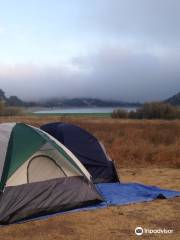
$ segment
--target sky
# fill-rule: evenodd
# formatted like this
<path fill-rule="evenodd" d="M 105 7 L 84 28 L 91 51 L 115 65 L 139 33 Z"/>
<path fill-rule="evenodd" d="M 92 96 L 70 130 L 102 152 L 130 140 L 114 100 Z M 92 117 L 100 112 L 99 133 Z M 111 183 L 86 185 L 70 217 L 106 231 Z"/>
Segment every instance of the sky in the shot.
<path fill-rule="evenodd" d="M 19 0 L 0 0 L 0 87 L 9 95 L 16 95 L 25 100 L 36 100 L 48 98 L 96 97 L 96 98 L 143 102 L 165 99 L 180 91 L 180 0 L 174 0 L 92 0 L 88 1 L 82 0 L 33 0 L 29 1 Z"/>

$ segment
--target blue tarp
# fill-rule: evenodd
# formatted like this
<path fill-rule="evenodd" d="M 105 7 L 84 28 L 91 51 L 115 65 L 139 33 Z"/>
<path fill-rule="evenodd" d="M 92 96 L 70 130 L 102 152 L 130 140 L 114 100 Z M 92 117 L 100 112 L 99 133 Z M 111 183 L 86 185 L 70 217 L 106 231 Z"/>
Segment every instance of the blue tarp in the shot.
<path fill-rule="evenodd" d="M 176 191 L 164 189 L 159 188 L 155 186 L 149 186 L 137 183 L 100 183 L 102 184 L 97 184 L 96 186 L 98 190 L 104 198 L 105 200 L 104 202 L 91 206 L 76 209 L 64 212 L 57 213 L 44 216 L 33 219 L 29 219 L 25 221 L 21 221 L 21 223 L 33 220 L 37 220 L 44 219 L 48 218 L 48 217 L 71 212 L 85 211 L 100 208 L 104 208 L 109 206 L 118 205 L 126 205 L 136 203 L 146 202 L 151 201 L 157 199 L 166 199 L 180 196 L 180 191 Z"/>
<path fill-rule="evenodd" d="M 162 189 L 155 186 L 147 186 L 142 184 L 134 183 L 103 183 L 101 184 L 97 184 L 97 187 L 103 196 L 106 201 L 107 205 L 125 205 L 134 203 L 138 203 L 142 202 L 151 201 L 158 198 L 172 198 L 178 196 L 180 196 L 180 191 L 177 191 Z"/>

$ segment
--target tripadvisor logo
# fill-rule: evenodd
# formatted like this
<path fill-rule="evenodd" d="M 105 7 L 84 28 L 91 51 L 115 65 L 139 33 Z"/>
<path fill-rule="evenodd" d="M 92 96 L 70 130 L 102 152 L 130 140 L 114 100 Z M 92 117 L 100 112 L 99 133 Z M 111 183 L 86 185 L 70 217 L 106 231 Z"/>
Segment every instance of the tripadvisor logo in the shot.
<path fill-rule="evenodd" d="M 139 236 L 143 234 L 143 228 L 141 227 L 136 227 L 135 230 L 135 234 Z"/>
<path fill-rule="evenodd" d="M 160 229 L 161 228 L 157 229 L 153 229 L 143 228 L 139 226 L 135 228 L 135 234 L 138 236 L 140 236 L 144 234 L 171 234 L 173 233 L 173 229 L 164 229 L 166 228 Z"/>

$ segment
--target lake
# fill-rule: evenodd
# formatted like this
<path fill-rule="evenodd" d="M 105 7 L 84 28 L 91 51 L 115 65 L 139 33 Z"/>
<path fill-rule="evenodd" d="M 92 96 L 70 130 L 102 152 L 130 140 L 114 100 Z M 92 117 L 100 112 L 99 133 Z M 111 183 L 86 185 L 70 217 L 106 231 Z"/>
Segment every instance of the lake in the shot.
<path fill-rule="evenodd" d="M 114 109 L 119 109 L 119 107 L 95 107 L 87 108 L 89 107 L 83 108 L 84 107 L 79 108 L 77 107 L 75 108 L 47 108 L 42 110 L 34 111 L 34 113 L 39 114 L 94 114 L 103 113 L 101 114 L 112 113 Z M 136 110 L 136 108 L 130 107 L 121 107 L 121 109 L 124 109 L 128 111 L 135 110 Z"/>

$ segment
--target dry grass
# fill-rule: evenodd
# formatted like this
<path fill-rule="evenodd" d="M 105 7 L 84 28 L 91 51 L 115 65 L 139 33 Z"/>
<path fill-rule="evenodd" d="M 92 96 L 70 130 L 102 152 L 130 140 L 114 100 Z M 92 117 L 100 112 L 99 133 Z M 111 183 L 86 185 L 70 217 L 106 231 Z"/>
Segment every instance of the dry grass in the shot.
<path fill-rule="evenodd" d="M 74 123 L 88 130 L 92 133 L 104 143 L 109 154 L 116 162 L 121 167 L 148 166 L 180 168 L 180 121 L 165 121 L 157 120 L 153 121 L 147 120 L 117 120 L 109 119 L 85 118 L 52 117 L 28 117 L 0 118 L 0 122 L 15 121 L 20 121 L 37 126 L 52 121 L 62 121 Z"/>
<path fill-rule="evenodd" d="M 156 185 L 164 188 L 168 188 L 180 190 L 180 157 L 180 121 L 139 121 L 102 119 L 49 117 L 44 118 L 32 117 L 25 117 L 21 118 L 15 117 L 14 119 L 10 118 L 1 118 L 0 122 L 15 121 L 22 121 L 37 126 L 50 121 L 66 121 L 75 123 L 87 129 L 97 136 L 106 146 L 108 152 L 117 162 L 122 181 L 138 182 L 146 184 Z M 33 222 L 5 227 L 0 230 L 0 240 L 46 240 L 65 239 L 70 240 L 89 239 L 96 240 L 109 239 L 107 240 L 136 239 L 180 239 L 180 203 L 179 198 L 168 200 L 157 200 L 153 202 L 106 208 L 93 211 L 74 213 L 70 213 L 50 218 L 46 220 Z M 134 227 L 139 226 L 150 228 L 167 228 L 174 229 L 174 233 L 170 235 L 159 235 L 136 237 L 134 233 Z"/>

